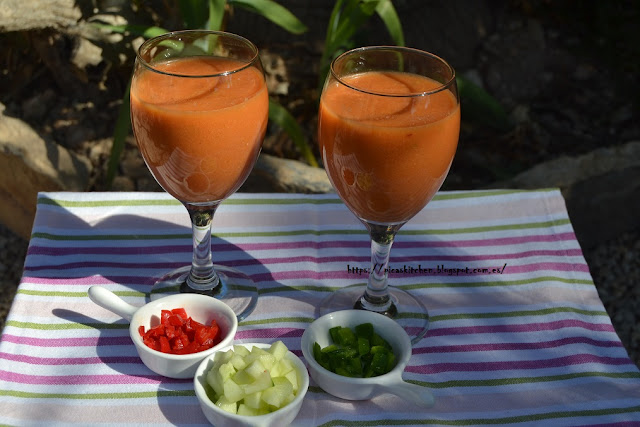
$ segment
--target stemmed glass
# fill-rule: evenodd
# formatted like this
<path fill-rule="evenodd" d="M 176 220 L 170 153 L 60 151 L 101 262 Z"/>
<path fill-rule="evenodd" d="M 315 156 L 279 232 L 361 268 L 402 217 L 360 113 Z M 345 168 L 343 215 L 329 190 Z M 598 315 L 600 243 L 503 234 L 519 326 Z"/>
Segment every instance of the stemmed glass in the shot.
<path fill-rule="evenodd" d="M 151 300 L 177 291 L 207 294 L 225 301 L 241 320 L 252 311 L 257 301 L 257 290 L 251 278 L 236 269 L 213 264 L 211 250 L 211 223 L 217 207 L 241 186 L 252 169 L 260 151 L 268 120 L 268 95 L 263 70 L 256 47 L 249 40 L 230 33 L 194 30 L 169 33 L 146 41 L 138 50 L 130 90 L 131 119 L 138 146 L 148 168 L 160 186 L 185 206 L 191 219 L 193 235 L 193 250 L 192 263 L 169 273 L 156 282 L 150 293 Z"/>
<path fill-rule="evenodd" d="M 333 61 L 322 92 L 319 110 L 318 136 L 323 162 L 330 181 L 343 202 L 367 228 L 371 239 L 371 264 L 367 283 L 345 287 L 327 297 L 319 308 L 320 314 L 342 309 L 356 308 L 370 310 L 395 318 L 407 331 L 415 343 L 426 334 L 429 324 L 428 312 L 422 301 L 402 289 L 387 285 L 390 250 L 396 234 L 404 224 L 424 208 L 441 186 L 449 171 L 457 147 L 460 124 L 460 109 L 454 69 L 441 58 L 423 51 L 401 47 L 372 46 L 355 49 L 342 54 Z"/>

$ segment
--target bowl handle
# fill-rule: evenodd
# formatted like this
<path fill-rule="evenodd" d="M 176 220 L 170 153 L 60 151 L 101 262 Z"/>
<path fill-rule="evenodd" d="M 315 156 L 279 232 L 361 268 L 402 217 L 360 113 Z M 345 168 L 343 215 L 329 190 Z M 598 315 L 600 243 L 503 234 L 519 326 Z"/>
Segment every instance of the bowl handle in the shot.
<path fill-rule="evenodd" d="M 389 384 L 378 384 L 378 390 L 393 394 L 423 408 L 432 408 L 435 402 L 433 393 L 428 388 L 406 382 L 402 380 Z"/>
<path fill-rule="evenodd" d="M 88 291 L 88 294 L 91 300 L 98 305 L 114 313 L 119 315 L 130 322 L 134 314 L 140 307 L 136 307 L 129 304 L 116 295 L 112 292 L 105 288 L 100 286 L 91 286 Z"/>

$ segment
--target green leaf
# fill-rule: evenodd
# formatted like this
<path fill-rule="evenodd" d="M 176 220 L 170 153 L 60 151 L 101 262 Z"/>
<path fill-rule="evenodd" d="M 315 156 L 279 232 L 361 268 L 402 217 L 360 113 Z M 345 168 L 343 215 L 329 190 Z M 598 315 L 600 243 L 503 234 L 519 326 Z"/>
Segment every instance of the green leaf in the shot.
<path fill-rule="evenodd" d="M 222 30 L 222 25 L 225 12 L 226 0 L 209 0 L 209 15 L 208 28 L 209 30 L 218 31 Z"/>
<path fill-rule="evenodd" d="M 153 26 L 135 25 L 131 24 L 119 25 L 114 25 L 104 24 L 95 22 L 90 25 L 92 25 L 99 28 L 108 30 L 117 33 L 126 34 L 128 33 L 137 36 L 141 36 L 146 39 L 151 38 L 170 32 L 164 28 Z"/>
<path fill-rule="evenodd" d="M 259 14 L 277 25 L 294 34 L 301 34 L 307 31 L 308 29 L 300 20 L 287 9 L 274 1 L 270 0 L 228 0 L 229 4 L 237 5 L 243 8 Z"/>
<path fill-rule="evenodd" d="M 332 12 L 327 30 L 324 49 L 320 64 L 319 83 L 321 87 L 329 71 L 330 64 L 333 59 L 345 51 L 352 47 L 353 38 L 356 33 L 374 12 L 378 0 L 368 1 L 362 3 L 358 0 L 351 0 L 343 1 L 339 0 L 336 3 Z"/>
<path fill-rule="evenodd" d="M 274 99 L 270 98 L 269 103 L 269 120 L 281 127 L 291 138 L 301 152 L 304 158 L 311 166 L 318 167 L 318 164 L 305 137 L 301 127 L 292 115 L 280 104 Z"/>
<path fill-rule="evenodd" d="M 195 29 L 203 28 L 208 18 L 207 1 L 199 0 L 179 0 L 178 3 L 181 15 L 186 28 Z"/>
<path fill-rule="evenodd" d="M 464 116 L 476 122 L 484 124 L 501 131 L 508 131 L 514 127 L 501 104 L 493 97 L 483 89 L 467 79 L 461 76 L 457 76 L 456 81 L 461 101 L 461 108 Z"/>
<path fill-rule="evenodd" d="M 131 81 L 129 79 L 119 111 L 114 131 L 112 147 L 108 161 L 106 181 L 107 188 L 111 187 L 114 178 L 117 170 L 122 152 L 124 148 L 125 141 L 131 130 L 130 111 L 130 102 L 129 98 L 130 94 L 130 85 Z"/>
<path fill-rule="evenodd" d="M 381 0 L 376 7 L 376 11 L 384 23 L 395 44 L 399 46 L 404 46 L 405 44 L 402 25 L 399 17 L 395 9 L 391 0 Z"/>

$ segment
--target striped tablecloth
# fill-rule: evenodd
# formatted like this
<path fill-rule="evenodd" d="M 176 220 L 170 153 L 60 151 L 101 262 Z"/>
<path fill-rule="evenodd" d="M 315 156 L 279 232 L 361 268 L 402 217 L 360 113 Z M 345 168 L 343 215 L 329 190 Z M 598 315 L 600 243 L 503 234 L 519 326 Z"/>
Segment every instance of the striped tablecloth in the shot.
<path fill-rule="evenodd" d="M 390 395 L 355 403 L 334 398 L 312 384 L 295 424 L 303 426 L 330 425 L 578 425 L 640 422 L 640 372 L 627 355 L 601 303 L 571 225 L 561 193 L 551 190 L 442 192 L 399 233 L 392 251 L 391 267 L 404 271 L 391 275 L 394 284 L 420 294 L 431 313 L 430 333 L 415 346 L 404 379 L 433 389 L 437 402 L 431 410 L 419 410 Z M 170 268 L 190 262 L 191 244 L 187 211 L 167 195 L 159 193 L 41 193 L 23 277 L 0 341 L 0 425 L 132 425 L 145 424 L 206 425 L 190 380 L 172 380 L 155 375 L 139 362 L 124 320 L 92 303 L 86 295 L 90 285 L 103 285 L 135 305 L 143 305 L 152 280 Z M 369 267 L 369 242 L 365 231 L 335 195 L 237 194 L 221 206 L 214 220 L 214 257 L 218 263 L 240 267 L 257 281 L 261 295 L 256 310 L 240 324 L 236 338 L 239 342 L 280 340 L 300 355 L 300 338 L 305 327 L 314 319 L 317 303 L 334 289 L 365 280 L 349 267 Z M 432 273 L 404 273 L 405 267 L 432 269 Z"/>

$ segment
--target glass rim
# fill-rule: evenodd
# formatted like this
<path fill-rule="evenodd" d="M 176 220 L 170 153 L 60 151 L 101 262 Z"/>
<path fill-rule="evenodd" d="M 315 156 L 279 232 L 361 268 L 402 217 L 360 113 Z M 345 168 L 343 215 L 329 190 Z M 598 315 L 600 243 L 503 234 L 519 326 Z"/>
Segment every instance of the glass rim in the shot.
<path fill-rule="evenodd" d="M 226 76 L 242 71 L 252 66 L 255 62 L 259 60 L 259 52 L 257 46 L 245 37 L 229 32 L 209 30 L 181 30 L 168 32 L 151 38 L 142 43 L 136 51 L 136 60 L 147 69 L 153 72 L 173 77 L 188 78 L 208 78 Z M 202 36 L 213 35 L 228 37 L 239 41 L 246 44 L 253 53 L 248 62 L 240 67 L 212 74 L 200 74 L 196 75 L 175 73 L 159 70 L 141 56 L 142 49 L 149 47 L 153 43 L 159 44 L 164 39 L 169 39 L 183 34 L 201 34 Z"/>
<path fill-rule="evenodd" d="M 339 83 L 353 90 L 370 95 L 402 98 L 428 96 L 448 89 L 455 83 L 456 77 L 455 69 L 445 60 L 439 56 L 429 52 L 419 49 L 401 46 L 380 45 L 378 46 L 368 46 L 351 49 L 341 54 L 332 61 L 330 65 L 330 73 Z M 338 76 L 335 70 L 335 66 L 337 62 L 345 58 L 346 56 L 355 54 L 359 52 L 374 51 L 374 50 L 381 51 L 390 51 L 409 52 L 432 58 L 438 61 L 445 66 L 450 71 L 451 76 L 445 83 L 441 83 L 438 87 L 427 91 L 413 92 L 405 94 L 378 92 L 359 88 L 348 83 Z"/>

